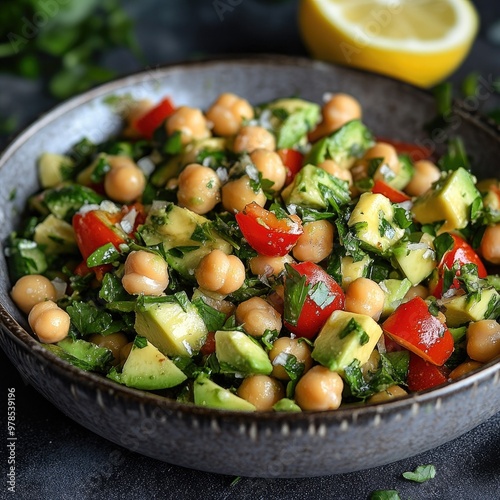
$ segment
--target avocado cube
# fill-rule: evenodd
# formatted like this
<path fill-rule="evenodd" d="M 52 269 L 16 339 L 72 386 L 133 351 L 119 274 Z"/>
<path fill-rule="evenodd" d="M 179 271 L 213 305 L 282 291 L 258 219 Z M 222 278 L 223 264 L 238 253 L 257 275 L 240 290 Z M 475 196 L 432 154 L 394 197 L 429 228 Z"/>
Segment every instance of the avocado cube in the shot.
<path fill-rule="evenodd" d="M 416 221 L 422 224 L 428 224 L 443 221 L 440 232 L 447 232 L 466 227 L 470 219 L 470 212 L 472 203 L 481 195 L 475 185 L 475 178 L 464 168 L 461 167 L 456 170 L 443 175 L 443 176 L 431 189 L 421 196 L 416 199 L 411 210 Z"/>
<path fill-rule="evenodd" d="M 195 306 L 191 303 L 181 305 L 175 301 L 170 302 L 158 302 L 145 304 L 141 309 L 136 311 L 135 320 L 135 329 L 138 334 L 145 337 L 163 353 L 168 356 L 191 356 L 199 351 L 206 339 L 208 332 L 204 322 Z"/>
<path fill-rule="evenodd" d="M 277 149 L 287 148 L 291 148 L 301 142 L 306 136 L 307 132 L 313 128 L 319 120 L 320 116 L 320 105 L 298 98 L 284 98 L 272 102 L 267 105 L 267 109 L 271 110 L 271 114 L 270 120 L 272 127 L 276 134 L 277 144 Z"/>
<path fill-rule="evenodd" d="M 405 232 L 394 220 L 394 209 L 392 204 L 388 198 L 381 194 L 368 192 L 362 194 L 352 212 L 348 222 L 348 226 L 354 229 L 363 246 L 367 249 L 379 253 L 384 253 L 393 245 L 403 237 Z"/>
<path fill-rule="evenodd" d="M 423 233 L 418 242 L 406 241 L 402 242 L 394 246 L 392 250 L 395 261 L 402 272 L 410 281 L 412 285 L 417 285 L 430 275 L 432 271 L 436 268 L 437 264 L 435 252 L 432 243 L 433 239 L 430 235 Z"/>
<path fill-rule="evenodd" d="M 314 144 L 306 158 L 306 163 L 311 163 L 315 165 L 320 165 L 325 159 L 332 159 L 342 168 L 347 169 L 351 168 L 355 161 L 362 156 L 365 151 L 374 144 L 373 136 L 366 126 L 359 120 L 355 119 L 347 123 L 337 130 L 328 136 L 321 139 Z"/>
<path fill-rule="evenodd" d="M 256 411 L 255 406 L 249 402 L 231 392 L 231 391 L 220 386 L 204 375 L 201 375 L 194 381 L 193 388 L 194 403 L 199 406 L 203 406 L 217 409 L 239 411 Z"/>
<path fill-rule="evenodd" d="M 243 332 L 236 330 L 226 331 L 220 330 L 215 333 L 215 350 L 217 359 L 223 372 L 248 375 L 253 374 L 260 374 L 269 375 L 272 371 L 273 367 L 267 353 L 251 338 Z"/>
<path fill-rule="evenodd" d="M 347 183 L 333 176 L 322 169 L 311 164 L 307 164 L 298 172 L 291 184 L 284 189 L 281 194 L 286 205 L 299 205 L 320 210 L 325 210 L 329 208 L 329 197 L 333 198 L 339 207 L 346 204 L 350 201 L 350 194 Z"/>
<path fill-rule="evenodd" d="M 43 246 L 48 254 L 57 254 L 55 255 L 70 253 L 77 251 L 78 247 L 76 242 L 74 230 L 71 224 L 51 214 L 35 227 L 33 240 L 39 245 Z"/>
<path fill-rule="evenodd" d="M 449 327 L 457 327 L 471 321 L 479 321 L 483 319 L 489 319 L 489 315 L 498 303 L 500 299 L 500 294 L 493 288 L 486 288 L 481 290 L 479 294 L 467 294 L 456 296 L 442 300 L 442 304 L 445 309 L 446 322 Z"/>
<path fill-rule="evenodd" d="M 146 390 L 159 390 L 174 387 L 185 381 L 187 377 L 175 364 L 158 349 L 148 341 L 145 347 L 138 347 L 135 343 L 131 351 L 124 364 L 121 373 L 117 372 L 116 369 L 112 369 L 108 377 L 129 387 Z"/>
<path fill-rule="evenodd" d="M 345 256 L 341 258 L 341 266 L 340 270 L 342 279 L 341 285 L 343 290 L 346 291 L 348 287 L 352 282 L 361 277 L 367 277 L 370 267 L 372 260 L 367 254 L 360 260 L 354 261 L 353 257 L 349 256 Z"/>
<path fill-rule="evenodd" d="M 343 375 L 345 368 L 357 359 L 361 365 L 367 362 L 374 348 L 382 334 L 382 330 L 375 320 L 366 315 L 337 310 L 333 312 L 321 330 L 314 343 L 312 358 L 329 369 Z"/>
<path fill-rule="evenodd" d="M 38 163 L 38 172 L 41 186 L 44 188 L 50 188 L 56 186 L 69 178 L 74 168 L 74 161 L 69 156 L 45 152 L 40 157 Z"/>
<path fill-rule="evenodd" d="M 401 280 L 397 279 L 388 279 L 380 281 L 379 285 L 385 294 L 384 304 L 381 317 L 386 317 L 393 313 L 400 304 L 411 287 L 412 285 L 409 279 L 405 278 Z"/>

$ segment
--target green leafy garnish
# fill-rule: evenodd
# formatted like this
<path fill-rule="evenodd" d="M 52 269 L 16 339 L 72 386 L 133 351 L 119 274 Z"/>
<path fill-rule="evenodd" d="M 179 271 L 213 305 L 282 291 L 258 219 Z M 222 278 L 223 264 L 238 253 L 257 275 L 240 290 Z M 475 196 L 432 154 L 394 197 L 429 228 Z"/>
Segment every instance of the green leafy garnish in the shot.
<path fill-rule="evenodd" d="M 409 471 L 402 474 L 404 478 L 415 482 L 422 483 L 427 481 L 435 477 L 436 471 L 434 465 L 421 465 L 416 468 L 413 472 Z"/>
<path fill-rule="evenodd" d="M 310 287 L 306 282 L 307 278 L 305 275 L 302 275 L 291 266 L 289 264 L 285 264 L 286 274 L 285 285 L 284 320 L 296 327 L 303 307 L 308 295 Z"/>

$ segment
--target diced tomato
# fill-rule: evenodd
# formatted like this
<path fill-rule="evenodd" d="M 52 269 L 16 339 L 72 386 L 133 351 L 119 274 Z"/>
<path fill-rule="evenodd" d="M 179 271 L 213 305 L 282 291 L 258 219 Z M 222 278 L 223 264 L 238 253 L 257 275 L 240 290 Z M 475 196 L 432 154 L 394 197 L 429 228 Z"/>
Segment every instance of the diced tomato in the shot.
<path fill-rule="evenodd" d="M 380 180 L 376 180 L 371 192 L 381 194 L 385 196 L 393 203 L 400 203 L 405 202 L 410 200 L 410 197 L 404 193 L 392 187 L 384 182 Z"/>
<path fill-rule="evenodd" d="M 268 256 L 284 256 L 291 250 L 303 232 L 302 224 L 299 218 L 295 216 L 277 217 L 274 213 L 263 208 L 256 203 L 253 202 L 245 206 L 244 210 L 236 214 L 235 217 L 243 235 L 251 247 L 259 253 Z"/>
<path fill-rule="evenodd" d="M 425 390 L 447 382 L 448 381 L 449 369 L 444 366 L 437 366 L 426 361 L 419 356 L 413 353 L 410 353 L 410 357 L 407 380 L 409 391 L 415 392 Z"/>
<path fill-rule="evenodd" d="M 204 344 L 203 345 L 200 350 L 200 353 L 205 356 L 209 355 L 215 352 L 215 332 L 209 332 L 206 339 Z"/>
<path fill-rule="evenodd" d="M 429 312 L 428 305 L 422 298 L 417 296 L 407 302 L 400 305 L 385 321 L 382 326 L 385 333 L 397 343 L 431 363 L 439 366 L 443 365 L 453 352 L 454 346 L 454 340 L 447 327 L 436 317 Z"/>
<path fill-rule="evenodd" d="M 407 154 L 413 162 L 420 160 L 424 160 L 431 159 L 433 152 L 432 150 L 424 146 L 419 145 L 396 140 L 392 139 L 377 137 L 377 142 L 382 142 L 387 143 L 393 146 L 399 154 Z"/>
<path fill-rule="evenodd" d="M 75 214 L 73 218 L 72 223 L 75 232 L 76 242 L 85 261 L 96 250 L 107 243 L 111 243 L 118 249 L 121 244 L 125 243 L 127 235 L 116 226 L 116 222 L 120 220 L 122 216 L 120 213 L 114 214 L 101 210 L 93 210 L 88 212 Z"/>
<path fill-rule="evenodd" d="M 480 278 L 484 278 L 488 275 L 486 269 L 479 256 L 469 244 L 461 237 L 454 234 L 450 234 L 454 241 L 453 247 L 444 254 L 429 283 L 429 290 L 431 294 L 437 298 L 441 298 L 442 294 L 447 290 L 443 291 L 443 282 L 445 267 L 451 270 L 455 262 L 459 262 L 460 266 L 471 263 L 477 265 L 478 275 Z M 459 289 L 459 282 L 455 278 L 450 288 Z M 455 275 L 460 275 L 459 269 Z"/>
<path fill-rule="evenodd" d="M 290 184 L 293 180 L 295 176 L 302 167 L 304 155 L 298 151 L 294 149 L 279 149 L 277 152 L 281 159 L 287 170 L 287 174 L 285 184 L 286 185 Z"/>
<path fill-rule="evenodd" d="M 172 114 L 175 108 L 169 97 L 163 99 L 160 103 L 141 116 L 133 123 L 133 127 L 143 136 L 148 139 L 152 138 L 154 132 L 163 122 L 167 118 Z"/>
<path fill-rule="evenodd" d="M 89 274 L 94 273 L 95 277 L 98 281 L 102 281 L 103 278 L 106 273 L 111 271 L 113 267 L 111 264 L 106 264 L 89 268 L 87 265 L 86 261 L 83 261 L 79 264 L 78 264 L 74 271 L 75 275 L 83 277 Z"/>
<path fill-rule="evenodd" d="M 284 321 L 286 328 L 298 336 L 311 339 L 317 335 L 331 314 L 336 310 L 344 309 L 345 297 L 344 292 L 340 286 L 326 271 L 316 264 L 307 261 L 290 265 L 301 275 L 306 276 L 306 283 L 309 289 L 308 294 L 301 311 L 296 325 L 292 325 L 288 321 Z M 326 287 L 325 293 L 320 293 L 321 303 L 316 302 L 314 294 L 317 289 L 316 285 L 322 284 Z M 285 287 L 285 311 L 287 307 L 287 302 L 292 299 L 286 295 L 286 284 Z"/>

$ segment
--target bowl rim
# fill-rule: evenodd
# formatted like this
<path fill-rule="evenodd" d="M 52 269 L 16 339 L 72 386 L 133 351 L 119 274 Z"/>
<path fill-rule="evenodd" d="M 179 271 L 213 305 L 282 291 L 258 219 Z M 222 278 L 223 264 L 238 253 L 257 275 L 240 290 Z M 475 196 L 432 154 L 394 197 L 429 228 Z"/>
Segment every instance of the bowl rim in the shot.
<path fill-rule="evenodd" d="M 339 424 L 345 421 L 355 422 L 363 418 L 396 414 L 401 410 L 416 405 L 430 404 L 477 385 L 483 380 L 500 376 L 500 359 L 490 361 L 473 373 L 464 375 L 451 382 L 390 401 L 375 404 L 347 405 L 336 410 L 293 412 L 246 412 L 197 406 L 191 403 L 181 403 L 157 394 L 120 385 L 102 375 L 77 368 L 46 349 L 17 322 L 0 303 L 0 331 L 6 334 L 20 347 L 61 376 L 72 386 L 77 383 L 82 384 L 88 389 L 131 400 L 143 405 L 153 406 L 182 415 L 216 418 L 237 422 L 252 420 L 257 424 L 276 422 L 287 424 L 308 424 L 318 422 L 325 424 Z M 432 99 L 432 95 L 429 91 L 391 77 L 364 70 L 311 59 L 306 57 L 269 54 L 249 54 L 235 55 L 231 54 L 159 65 L 153 69 L 162 76 L 174 71 L 234 64 L 301 67 L 305 69 L 321 68 L 349 73 L 357 73 L 393 82 L 408 89 L 414 93 L 420 93 L 423 98 Z M 15 152 L 28 140 L 47 125 L 69 111 L 126 86 L 148 81 L 152 70 L 144 69 L 127 74 L 95 87 L 53 106 L 47 111 L 41 114 L 14 136 L 0 154 L 0 169 L 4 167 Z M 477 126 L 500 142 L 500 124 L 476 111 L 468 110 L 463 101 L 453 100 L 453 112 Z"/>

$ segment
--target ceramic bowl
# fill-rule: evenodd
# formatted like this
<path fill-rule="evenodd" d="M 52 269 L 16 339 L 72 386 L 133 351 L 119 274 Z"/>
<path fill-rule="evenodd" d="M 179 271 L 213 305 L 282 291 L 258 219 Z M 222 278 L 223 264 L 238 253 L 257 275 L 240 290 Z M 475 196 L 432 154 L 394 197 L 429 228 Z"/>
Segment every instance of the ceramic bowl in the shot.
<path fill-rule="evenodd" d="M 120 386 L 100 376 L 82 371 L 57 358 L 38 344 L 27 332 L 27 321 L 10 300 L 5 259 L 0 256 L 0 317 L 1 321 L 0 344 L 19 371 L 36 389 L 68 416 L 94 432 L 126 448 L 163 461 L 200 470 L 233 475 L 271 477 L 304 477 L 350 472 L 377 466 L 415 455 L 453 439 L 478 425 L 500 410 L 499 363 L 490 363 L 476 373 L 444 386 L 377 406 L 360 406 L 325 412 L 306 412 L 295 414 L 271 413 L 253 414 L 213 410 L 181 404 L 150 394 Z M 228 59 L 162 67 L 123 78 L 89 91 L 62 104 L 35 122 L 13 141 L 0 159 L 0 241 L 4 241 L 19 222 L 19 214 L 28 195 L 37 189 L 36 157 L 43 151 L 62 153 L 84 136 L 98 143 L 120 129 L 120 119 L 103 100 L 106 96 L 126 93 L 155 100 L 169 94 L 177 104 L 187 104 L 204 108 L 222 91 L 230 91 L 246 97 L 254 104 L 282 96 L 297 95 L 320 103 L 325 92 L 345 91 L 357 97 L 363 106 L 365 123 L 379 136 L 389 137 L 442 149 L 449 134 L 460 134 L 476 164 L 483 167 L 478 176 L 486 176 L 500 156 L 499 132 L 480 118 L 457 107 L 447 129 L 438 131 L 430 139 L 423 131 L 423 125 L 435 115 L 434 100 L 429 94 L 403 83 L 375 75 L 302 59 L 283 57 Z"/>

